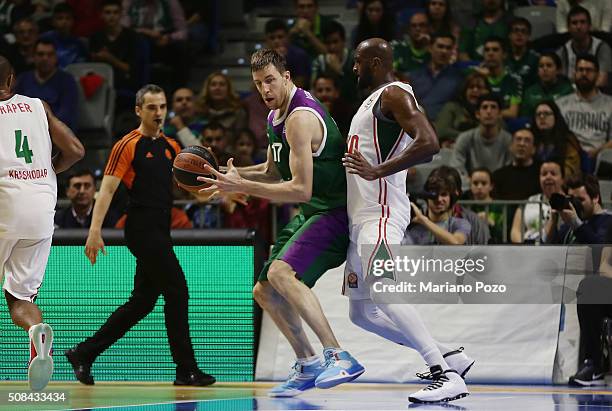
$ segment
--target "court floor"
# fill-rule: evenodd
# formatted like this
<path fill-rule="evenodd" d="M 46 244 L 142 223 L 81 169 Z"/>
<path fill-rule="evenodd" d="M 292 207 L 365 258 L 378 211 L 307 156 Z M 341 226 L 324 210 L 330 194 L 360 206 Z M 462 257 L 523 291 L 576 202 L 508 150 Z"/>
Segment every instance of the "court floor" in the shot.
<path fill-rule="evenodd" d="M 529 411 L 534 410 L 592 411 L 599 410 L 612 411 L 612 386 L 599 389 L 576 389 L 563 386 L 530 386 L 476 385 L 470 386 L 472 395 L 451 403 L 426 405 L 410 404 L 407 400 L 408 395 L 420 386 L 409 384 L 348 384 L 329 390 L 312 390 L 297 398 L 287 399 L 274 399 L 266 397 L 266 392 L 273 385 L 268 383 L 247 383 L 241 384 L 219 383 L 212 387 L 196 388 L 174 387 L 168 384 L 150 383 L 99 383 L 91 387 L 73 383 L 52 383 L 46 390 L 44 396 L 26 398 L 22 393 L 28 393 L 25 383 L 0 382 L 0 410 L 115 410 L 138 411 L 142 410 L 161 411 L 232 411 L 255 410 L 404 410 L 408 409 L 431 410 Z"/>

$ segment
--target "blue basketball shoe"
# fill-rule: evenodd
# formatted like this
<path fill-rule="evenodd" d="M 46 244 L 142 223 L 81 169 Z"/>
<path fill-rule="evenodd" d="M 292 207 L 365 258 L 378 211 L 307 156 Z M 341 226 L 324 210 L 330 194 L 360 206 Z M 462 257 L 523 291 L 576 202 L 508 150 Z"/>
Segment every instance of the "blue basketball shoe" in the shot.
<path fill-rule="evenodd" d="M 293 370 L 285 382 L 276 386 L 268 392 L 268 396 L 273 397 L 294 397 L 305 391 L 315 387 L 315 381 L 319 374 L 325 370 L 320 362 L 316 362 L 315 364 L 304 366 L 297 362 L 296 362 L 292 368 Z"/>
<path fill-rule="evenodd" d="M 343 383 L 349 382 L 360 376 L 366 370 L 361 364 L 346 351 L 332 348 L 324 349 L 325 362 L 322 366 L 326 369 L 316 379 L 315 384 L 317 388 L 327 389 Z"/>

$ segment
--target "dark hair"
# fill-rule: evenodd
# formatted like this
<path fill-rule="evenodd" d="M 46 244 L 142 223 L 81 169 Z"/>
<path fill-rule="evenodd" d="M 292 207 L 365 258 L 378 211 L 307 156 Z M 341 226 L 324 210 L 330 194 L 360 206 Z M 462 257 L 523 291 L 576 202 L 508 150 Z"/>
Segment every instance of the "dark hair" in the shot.
<path fill-rule="evenodd" d="M 70 14 L 73 18 L 75 14 L 74 9 L 67 3 L 63 2 L 58 4 L 53 8 L 53 16 L 63 13 Z"/>
<path fill-rule="evenodd" d="M 509 25 L 510 31 L 514 28 L 514 26 L 522 25 L 527 27 L 529 35 L 532 31 L 532 26 L 529 20 L 523 17 L 515 17 L 510 21 Z"/>
<path fill-rule="evenodd" d="M 12 66 L 10 62 L 7 58 L 2 55 L 0 55 L 0 87 L 3 87 L 7 83 L 10 76 L 13 72 L 13 70 Z"/>
<path fill-rule="evenodd" d="M 447 192 L 450 196 L 455 196 L 457 192 L 457 187 L 454 179 L 450 176 L 444 176 L 436 174 L 432 171 L 428 177 L 425 183 L 424 187 L 427 192 L 441 194 L 439 193 Z"/>
<path fill-rule="evenodd" d="M 451 193 L 455 199 L 459 198 L 462 192 L 462 183 L 461 176 L 458 170 L 450 166 L 443 165 L 431 171 L 428 178 L 434 176 L 438 176 L 444 179 L 452 179 L 452 184 L 455 188 L 455 192 Z"/>
<path fill-rule="evenodd" d="M 597 177 L 589 174 L 575 174 L 577 175 L 570 176 L 566 179 L 565 184 L 566 189 L 577 189 L 584 186 L 586 191 L 591 198 L 599 197 L 597 203 L 601 204 L 601 196 L 599 183 Z"/>
<path fill-rule="evenodd" d="M 512 134 L 512 139 L 513 141 L 515 137 L 518 132 L 522 131 L 526 131 L 530 133 L 533 138 L 534 141 L 533 141 L 535 145 L 535 134 L 533 129 L 532 129 L 529 125 L 529 124 L 524 127 L 521 127 L 515 130 L 514 131 Z"/>
<path fill-rule="evenodd" d="M 538 174 L 539 174 L 544 164 L 551 163 L 556 164 L 560 169 L 561 176 L 564 178 L 565 177 L 565 173 L 563 165 L 562 158 L 560 157 L 551 157 L 541 162 L 540 166 Z"/>
<path fill-rule="evenodd" d="M 81 169 L 79 169 L 73 172 L 69 175 L 67 179 L 67 183 L 68 187 L 69 187 L 71 183 L 71 179 L 78 177 L 87 176 L 91 176 L 92 179 L 95 183 L 95 176 L 92 170 L 85 168 Z"/>
<path fill-rule="evenodd" d="M 567 25 L 569 26 L 571 18 L 577 15 L 583 14 L 586 15 L 589 25 L 593 24 L 592 23 L 590 12 L 585 8 L 581 6 L 575 5 L 577 6 L 572 7 L 568 13 L 566 20 Z"/>
<path fill-rule="evenodd" d="M 220 122 L 216 121 L 211 121 L 202 129 L 201 133 L 203 136 L 206 130 L 216 131 L 214 130 L 222 130 L 224 134 L 226 130 L 226 129 Z"/>
<path fill-rule="evenodd" d="M 576 60 L 575 67 L 577 67 L 578 63 L 581 61 L 586 61 L 592 63 L 595 67 L 596 71 L 599 72 L 600 67 L 598 59 L 594 56 L 595 55 L 585 53 L 581 53 L 576 56 Z"/>
<path fill-rule="evenodd" d="M 543 162 L 549 159 L 559 163 L 562 169 L 564 168 L 566 155 L 568 144 L 572 146 L 580 153 L 580 144 L 576 137 L 569 128 L 557 104 L 552 100 L 545 100 L 536 104 L 532 120 L 532 131 L 534 135 L 536 148 L 540 144 L 544 145 L 553 144 L 553 151 L 550 157 L 538 159 Z M 555 123 L 552 129 L 548 131 L 541 130 L 537 127 L 536 116 L 537 108 L 541 105 L 547 105 L 551 110 L 555 119 Z"/>
<path fill-rule="evenodd" d="M 272 64 L 281 74 L 285 72 L 287 65 L 285 57 L 276 51 L 272 49 L 263 48 L 252 54 L 251 59 L 251 71 L 254 72 L 262 70 L 270 64 Z"/>
<path fill-rule="evenodd" d="M 50 46 L 48 45 L 53 46 L 54 50 L 57 51 L 57 49 L 56 45 L 52 40 L 44 38 L 39 38 L 36 42 L 34 48 L 35 50 L 40 44 Z"/>
<path fill-rule="evenodd" d="M 123 8 L 122 1 L 120 0 L 103 0 L 102 5 L 101 3 L 101 8 L 103 8 L 107 6 L 118 6 L 119 8 Z"/>
<path fill-rule="evenodd" d="M 544 52 L 540 54 L 538 61 L 543 57 L 546 57 L 552 59 L 555 64 L 555 65 L 558 69 L 562 68 L 562 62 L 560 57 L 554 52 Z"/>
<path fill-rule="evenodd" d="M 387 41 L 391 41 L 395 35 L 395 18 L 393 12 L 389 10 L 385 0 L 365 0 L 363 5 L 358 24 L 355 30 L 354 47 L 363 41 L 370 38 L 377 37 L 382 38 Z M 383 9 L 382 19 L 378 25 L 372 25 L 367 18 L 367 7 L 373 2 L 381 2 Z"/>
<path fill-rule="evenodd" d="M 135 105 L 141 108 L 144 103 L 144 98 L 147 93 L 156 94 L 165 94 L 163 89 L 160 87 L 154 84 L 147 84 L 137 91 L 135 99 Z"/>
<path fill-rule="evenodd" d="M 318 5 L 318 0 L 313 0 L 313 2 L 314 2 L 317 7 Z M 298 0 L 294 0 L 294 4 L 297 4 Z"/>
<path fill-rule="evenodd" d="M 313 81 L 313 86 L 320 79 L 324 79 L 331 80 L 334 85 L 335 88 L 338 89 L 340 88 L 339 80 L 338 76 L 333 73 L 328 71 L 325 71 L 318 74 L 314 82 Z"/>
<path fill-rule="evenodd" d="M 503 106 L 501 97 L 496 93 L 490 93 L 482 95 L 478 98 L 478 101 L 476 107 L 478 111 L 484 102 L 495 102 L 498 106 L 499 110 L 502 110 Z"/>
<path fill-rule="evenodd" d="M 489 177 L 491 184 L 493 181 L 492 173 L 490 169 L 486 167 L 478 167 L 476 168 L 475 168 L 471 171 L 470 176 L 471 177 L 477 172 L 481 172 L 486 173 Z"/>
<path fill-rule="evenodd" d="M 325 39 L 329 36 L 333 34 L 338 33 L 343 40 L 346 40 L 346 32 L 344 26 L 340 23 L 338 21 L 332 20 L 326 26 L 322 31 L 323 39 Z"/>
<path fill-rule="evenodd" d="M 238 131 L 235 137 L 233 144 L 235 144 L 237 141 L 243 134 L 246 135 L 253 144 L 254 148 L 254 151 L 257 150 L 257 141 L 256 137 L 254 133 L 251 129 L 247 128 L 243 128 Z"/>
<path fill-rule="evenodd" d="M 437 31 L 444 32 L 451 32 L 453 27 L 452 26 L 452 14 L 449 0 L 444 0 L 446 9 L 444 15 L 442 18 L 441 25 L 437 29 Z M 431 0 L 427 0 L 425 7 L 425 12 L 428 18 L 429 22 L 433 25 L 433 19 L 429 11 L 429 7 Z"/>
<path fill-rule="evenodd" d="M 434 44 L 436 40 L 440 38 L 444 38 L 451 39 L 453 44 L 455 44 L 456 40 L 455 36 L 449 32 L 447 31 L 438 31 L 431 35 L 430 40 L 430 44 Z"/>
<path fill-rule="evenodd" d="M 492 35 L 487 37 L 483 43 L 483 46 L 486 46 L 486 43 L 492 42 L 496 42 L 500 45 L 501 49 L 505 52 L 507 48 L 506 47 L 506 41 L 502 38 L 498 36 L 494 35 Z"/>
<path fill-rule="evenodd" d="M 285 21 L 281 19 L 277 18 L 274 18 L 267 21 L 264 28 L 264 33 L 267 35 L 279 30 L 283 30 L 286 33 L 290 32 L 289 31 L 288 27 Z"/>
<path fill-rule="evenodd" d="M 487 81 L 487 78 L 482 74 L 478 72 L 474 71 L 466 76 L 463 81 L 462 85 L 457 90 L 457 94 L 455 100 L 461 104 L 465 107 L 471 110 L 468 104 L 465 96 L 469 86 L 477 80 L 482 80 L 485 86 L 490 94 L 490 87 Z"/>

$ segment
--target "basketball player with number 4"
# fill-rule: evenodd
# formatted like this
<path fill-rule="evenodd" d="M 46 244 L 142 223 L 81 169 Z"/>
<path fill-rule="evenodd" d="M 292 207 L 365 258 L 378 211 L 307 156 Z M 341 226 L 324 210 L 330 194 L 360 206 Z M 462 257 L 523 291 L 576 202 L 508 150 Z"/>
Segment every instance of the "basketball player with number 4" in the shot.
<path fill-rule="evenodd" d="M 41 311 L 35 303 L 42 282 L 51 248 L 57 192 L 56 174 L 66 170 L 83 157 L 85 149 L 69 128 L 53 115 L 50 108 L 39 99 L 13 94 L 12 90 L 15 83 L 15 75 L 9 61 L 0 55 L 0 262 L 1 266 L 0 279 L 4 276 L 4 293 L 13 323 L 28 332 L 30 339 L 30 361 L 28 367 L 28 377 L 30 388 L 37 392 L 46 387 L 52 376 L 54 365 L 52 355 L 53 329 L 43 321 Z M 52 157 L 52 145 L 58 148 L 58 154 Z"/>
<path fill-rule="evenodd" d="M 254 297 L 261 307 L 266 310 L 294 349 L 297 359 L 289 378 L 268 393 L 274 397 L 292 397 L 314 387 L 327 388 L 356 379 L 365 369 L 346 351 L 341 348 L 311 287 L 328 270 L 345 262 L 348 243 L 348 223 L 346 211 L 346 178 L 341 159 L 344 151 L 344 140 L 335 123 L 323 106 L 306 91 L 296 87 L 291 80 L 284 57 L 271 49 L 261 49 L 251 56 L 251 69 L 254 82 L 270 112 L 267 125 L 269 142 L 267 163 L 237 169 L 230 158 L 225 175 L 208 166 L 208 173 L 214 174 L 215 178 L 197 177 L 210 185 L 201 192 L 239 192 L 280 202 L 299 203 L 301 211 L 281 232 L 253 290 Z M 318 337 L 323 347 L 323 360 L 316 354 L 302 327 L 303 319 Z"/>
<path fill-rule="evenodd" d="M 362 261 L 371 261 L 373 257 L 383 255 L 390 259 L 390 245 L 400 245 L 410 220 L 410 203 L 406 190 L 406 169 L 420 163 L 428 162 L 440 150 L 436 135 L 417 103 L 410 85 L 395 80 L 392 67 L 393 52 L 391 47 L 384 39 L 374 38 L 361 42 L 356 49 L 353 69 L 358 79 L 358 86 L 371 92 L 352 119 L 349 133 L 348 150 L 343 160 L 347 172 L 349 228 L 351 240 L 347 257 L 343 293 L 349 297 L 350 318 L 353 323 L 388 340 L 417 350 L 430 368 L 429 373 L 417 374 L 421 378 L 434 380 L 427 387 L 409 396 L 409 401 L 417 403 L 447 402 L 464 397 L 469 394 L 463 378 L 475 361 L 463 354 L 463 349 L 451 350 L 436 342 L 428 331 L 415 308 L 407 304 L 380 304 L 373 301 L 370 288 L 364 283 L 370 267 L 363 267 Z M 374 245 L 372 256 L 361 256 L 363 245 Z"/>

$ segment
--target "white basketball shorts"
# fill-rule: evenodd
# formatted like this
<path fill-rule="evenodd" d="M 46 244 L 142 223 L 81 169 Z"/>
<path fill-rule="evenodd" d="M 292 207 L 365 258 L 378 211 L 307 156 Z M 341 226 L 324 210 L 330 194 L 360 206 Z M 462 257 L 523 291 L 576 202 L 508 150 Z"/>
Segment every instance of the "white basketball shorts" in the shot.
<path fill-rule="evenodd" d="M 3 289 L 18 299 L 34 302 L 42 283 L 51 247 L 52 237 L 44 239 L 38 239 L 30 240 L 22 239 L 18 240 L 14 239 L 0 239 L 0 264 L 2 268 L 1 272 L 4 277 L 4 282 Z"/>

